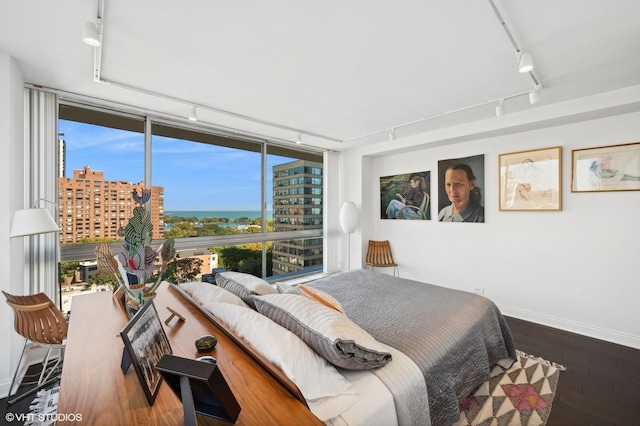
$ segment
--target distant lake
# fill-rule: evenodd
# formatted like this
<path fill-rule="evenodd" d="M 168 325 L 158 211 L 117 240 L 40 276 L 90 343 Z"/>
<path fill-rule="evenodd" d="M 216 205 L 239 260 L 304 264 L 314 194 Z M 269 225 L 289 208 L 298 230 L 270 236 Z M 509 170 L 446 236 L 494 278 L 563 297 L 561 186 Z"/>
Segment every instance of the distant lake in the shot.
<path fill-rule="evenodd" d="M 261 211 L 165 211 L 163 215 L 167 216 L 190 217 L 197 217 L 199 220 L 206 217 L 211 218 L 215 217 L 220 218 L 228 218 L 231 223 L 237 218 L 246 217 L 250 219 L 261 218 Z M 266 210 L 267 220 L 272 220 L 272 211 Z"/>
<path fill-rule="evenodd" d="M 246 223 L 238 223 L 233 220 L 244 217 L 248 217 L 250 220 L 261 217 L 261 211 L 165 211 L 163 216 L 191 217 L 195 217 L 199 220 L 206 218 L 225 218 L 229 219 L 229 223 L 219 223 L 218 225 L 222 227 L 238 227 L 238 225 L 246 225 Z M 169 224 L 164 224 L 164 231 L 169 231 L 173 226 Z M 266 211 L 268 221 L 272 219 L 272 211 Z"/>

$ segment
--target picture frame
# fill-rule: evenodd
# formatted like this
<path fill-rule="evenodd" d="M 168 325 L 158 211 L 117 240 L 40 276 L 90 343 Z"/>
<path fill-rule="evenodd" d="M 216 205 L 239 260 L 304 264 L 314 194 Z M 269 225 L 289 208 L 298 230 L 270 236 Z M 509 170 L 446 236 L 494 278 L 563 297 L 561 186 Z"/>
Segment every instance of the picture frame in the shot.
<path fill-rule="evenodd" d="M 562 146 L 545 148 L 500 154 L 498 163 L 499 185 L 499 211 L 562 211 Z"/>
<path fill-rule="evenodd" d="M 595 192 L 618 191 L 640 191 L 640 142 L 622 144 L 572 150 L 572 165 L 571 192 Z"/>
<path fill-rule="evenodd" d="M 118 308 L 121 312 L 125 320 L 129 321 L 130 319 L 127 313 L 126 304 L 126 290 L 122 284 L 113 292 L 112 297 L 114 302 Z"/>
<path fill-rule="evenodd" d="M 430 171 L 420 171 L 422 172 L 407 173 L 380 177 L 380 219 L 387 219 L 420 220 L 431 220 L 430 207 L 430 201 L 431 197 L 430 186 Z"/>
<path fill-rule="evenodd" d="M 485 211 L 484 207 L 485 193 L 485 177 L 484 154 L 458 158 L 453 158 L 438 160 L 438 222 L 447 222 L 485 223 Z M 451 194 L 455 199 L 451 199 L 447 190 L 447 176 L 453 179 L 450 183 L 460 188 Z M 459 210 L 461 202 L 467 206 Z M 454 204 L 458 204 L 457 208 Z"/>
<path fill-rule="evenodd" d="M 154 368 L 164 354 L 171 354 L 172 350 L 169 341 L 163 328 L 153 301 L 145 303 L 120 333 L 124 344 L 121 368 L 125 375 L 132 363 L 150 407 L 154 402 L 162 381 L 162 375 Z"/>

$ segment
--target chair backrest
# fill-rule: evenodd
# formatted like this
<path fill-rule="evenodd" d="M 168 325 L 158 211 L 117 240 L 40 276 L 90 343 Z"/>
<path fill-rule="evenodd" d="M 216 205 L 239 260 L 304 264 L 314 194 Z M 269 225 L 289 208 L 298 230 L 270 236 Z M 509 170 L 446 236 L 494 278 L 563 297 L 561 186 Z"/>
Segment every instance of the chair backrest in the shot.
<path fill-rule="evenodd" d="M 368 265 L 384 267 L 397 266 L 397 264 L 394 260 L 392 254 L 389 241 L 387 240 L 379 241 L 369 240 L 365 263 Z"/>
<path fill-rule="evenodd" d="M 427 218 L 427 213 L 429 205 L 430 197 L 428 193 L 424 192 L 423 194 L 424 194 L 423 200 L 420 206 L 420 210 L 421 210 L 425 219 Z"/>
<path fill-rule="evenodd" d="M 62 345 L 67 336 L 68 327 L 66 319 L 62 313 L 46 294 L 40 293 L 34 295 L 20 296 L 13 295 L 2 291 L 6 298 L 8 305 L 14 310 L 14 327 L 16 332 L 28 339 L 41 345 Z"/>

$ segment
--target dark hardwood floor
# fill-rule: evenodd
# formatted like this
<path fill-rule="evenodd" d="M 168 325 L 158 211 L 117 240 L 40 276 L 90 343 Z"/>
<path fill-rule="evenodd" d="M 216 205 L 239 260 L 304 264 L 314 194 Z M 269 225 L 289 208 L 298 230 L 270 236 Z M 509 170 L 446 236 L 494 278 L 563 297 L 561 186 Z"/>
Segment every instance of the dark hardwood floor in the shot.
<path fill-rule="evenodd" d="M 547 426 L 580 426 L 599 425 L 634 426 L 640 425 L 640 350 L 619 345 L 508 317 L 507 321 L 511 329 L 517 349 L 563 365 L 568 369 L 560 373 L 556 395 Z"/>
<path fill-rule="evenodd" d="M 640 426 L 640 350 L 618 345 L 512 318 L 507 317 L 517 348 L 525 352 L 563 365 L 568 369 L 560 374 L 556 395 L 547 426 L 598 426 L 602 425 L 631 426 Z M 31 402 L 36 395 L 32 395 L 8 407 L 5 399 L 0 400 L 0 424 L 2 424 L 6 413 L 27 413 Z M 32 375 L 38 371 L 28 371 Z"/>

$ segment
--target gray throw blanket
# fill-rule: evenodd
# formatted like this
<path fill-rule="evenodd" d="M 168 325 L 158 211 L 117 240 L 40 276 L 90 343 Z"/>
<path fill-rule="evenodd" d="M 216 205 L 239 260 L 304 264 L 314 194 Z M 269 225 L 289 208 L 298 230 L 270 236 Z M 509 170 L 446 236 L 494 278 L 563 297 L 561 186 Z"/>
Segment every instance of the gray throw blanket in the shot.
<path fill-rule="evenodd" d="M 460 419 L 459 402 L 481 384 L 489 378 L 491 367 L 497 364 L 507 368 L 515 361 L 516 355 L 513 340 L 507 324 L 497 307 L 487 298 L 470 293 L 364 270 L 354 270 L 314 281 L 307 284 L 328 293 L 341 303 L 348 317 L 378 340 L 404 353 L 416 363 L 424 374 L 428 395 L 431 420 L 434 425 L 452 425 Z"/>

